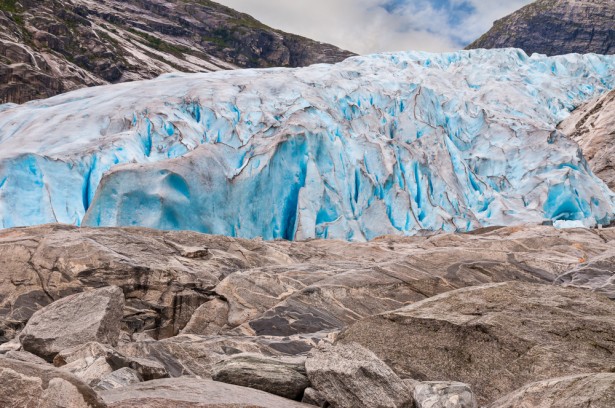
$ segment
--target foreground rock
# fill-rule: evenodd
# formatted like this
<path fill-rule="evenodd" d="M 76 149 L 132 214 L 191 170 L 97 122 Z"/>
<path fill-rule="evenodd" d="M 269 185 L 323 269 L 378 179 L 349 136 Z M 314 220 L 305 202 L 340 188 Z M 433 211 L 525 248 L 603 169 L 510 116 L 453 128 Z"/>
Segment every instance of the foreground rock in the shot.
<path fill-rule="evenodd" d="M 122 290 L 116 286 L 104 288 L 65 297 L 40 310 L 33 315 L 20 335 L 20 342 L 25 350 L 51 361 L 58 352 L 68 348 L 92 341 L 114 345 L 117 343 L 120 332 L 120 325 L 123 314 L 124 300 Z"/>
<path fill-rule="evenodd" d="M 313 350 L 306 361 L 306 370 L 311 384 L 334 408 L 413 408 L 412 392 L 402 380 L 370 351 L 357 344 L 339 345 Z"/>
<path fill-rule="evenodd" d="M 615 373 L 600 373 L 598 374 L 587 374 L 551 379 L 527 385 L 491 404 L 488 408 L 531 408 L 535 407 L 546 408 L 582 408 L 586 407 L 597 408 L 613 408 L 615 401 Z"/>
<path fill-rule="evenodd" d="M 356 342 L 373 351 L 402 377 L 426 381 L 460 381 L 469 384 L 476 394 L 479 404 L 486 404 L 530 382 L 585 372 L 611 371 L 615 369 L 615 303 L 607 298 L 584 290 L 552 286 L 510 282 L 462 289 L 437 296 L 395 311 L 361 320 L 339 335 L 339 343 L 346 344 Z"/>
<path fill-rule="evenodd" d="M 309 407 L 311 406 L 252 389 L 213 381 L 183 377 L 185 378 L 156 380 L 99 393 L 110 408 L 166 408 L 171 407 L 192 408 L 219 407 L 248 408 L 290 408 Z"/>
<path fill-rule="evenodd" d="M 212 376 L 213 380 L 261 390 L 273 394 L 294 400 L 301 399 L 304 391 L 310 385 L 305 372 L 304 361 L 287 361 L 265 357 L 257 354 L 241 354 L 222 361 L 214 366 Z"/>
<path fill-rule="evenodd" d="M 557 277 L 611 250 L 615 241 L 615 229 L 593 230 L 557 230 L 550 227 L 515 227 L 480 230 L 470 234 L 446 234 L 429 237 L 388 237 L 360 244 L 335 241 L 273 242 L 243 240 L 188 232 L 168 232 L 143 229 L 96 229 L 52 225 L 0 231 L 0 342 L 12 339 L 38 309 L 71 294 L 111 284 L 122 288 L 126 298 L 122 326 L 128 334 L 144 333 L 156 340 L 175 336 L 185 327 L 185 334 L 208 335 L 289 336 L 337 331 L 361 318 L 396 309 L 437 294 L 463 287 L 511 280 L 550 283 Z M 297 341 L 287 347 L 300 346 Z M 311 347 L 301 346 L 306 353 Z"/>
<path fill-rule="evenodd" d="M 70 408 L 104 408 L 107 407 L 91 388 L 73 376 L 61 370 L 46 366 L 0 357 L 0 407 L 22 407 L 53 408 L 65 407 Z"/>

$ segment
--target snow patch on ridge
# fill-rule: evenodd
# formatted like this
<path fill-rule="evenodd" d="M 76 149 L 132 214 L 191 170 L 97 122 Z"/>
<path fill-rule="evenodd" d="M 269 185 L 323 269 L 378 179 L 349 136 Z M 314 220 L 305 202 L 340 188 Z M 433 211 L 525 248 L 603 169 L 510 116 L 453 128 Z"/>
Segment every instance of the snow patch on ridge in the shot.
<path fill-rule="evenodd" d="M 615 85 L 615 56 L 573 55 L 549 58 L 512 49 L 434 54 L 415 52 L 357 57 L 335 65 L 318 65 L 301 69 L 248 70 L 202 74 L 172 74 L 152 80 L 79 90 L 46 100 L 0 109 L 0 227 L 59 222 L 99 226 L 136 225 L 167 229 L 188 229 L 231 236 L 297 239 L 316 237 L 366 240 L 384 234 L 413 234 L 420 230 L 468 231 L 483 226 L 554 220 L 606 224 L 614 217 L 613 193 L 591 173 L 577 146 L 556 130 L 556 125 L 578 105 Z"/>

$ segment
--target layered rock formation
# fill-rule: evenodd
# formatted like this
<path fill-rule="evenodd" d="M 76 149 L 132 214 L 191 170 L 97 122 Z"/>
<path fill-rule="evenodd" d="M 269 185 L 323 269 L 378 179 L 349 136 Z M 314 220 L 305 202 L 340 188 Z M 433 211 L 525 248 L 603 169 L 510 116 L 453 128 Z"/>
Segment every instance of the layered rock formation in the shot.
<path fill-rule="evenodd" d="M 603 294 L 613 296 L 615 228 L 559 230 L 545 226 L 490 228 L 471 233 L 408 237 L 383 237 L 367 243 L 310 240 L 302 242 L 246 240 L 187 232 L 170 232 L 133 228 L 94 229 L 51 225 L 0 231 L 0 379 L 22 385 L 0 391 L 0 402 L 15 406 L 40 403 L 65 393 L 77 407 L 221 407 L 304 407 L 299 401 L 323 407 L 440 407 L 475 408 L 477 403 L 505 407 L 528 401 L 547 401 L 568 383 L 580 392 L 559 393 L 556 406 L 577 407 L 592 392 L 595 401 L 610 401 L 610 373 L 615 367 L 615 303 Z M 560 378 L 579 372 L 594 373 L 582 378 Z"/>
<path fill-rule="evenodd" d="M 615 190 L 615 91 L 612 91 L 580 107 L 558 126 L 561 131 L 577 142 L 583 151 L 584 156 L 588 161 L 594 173 L 608 184 L 611 190 Z"/>
<path fill-rule="evenodd" d="M 611 0 L 539 0 L 502 19 L 495 22 L 493 28 L 472 44 L 467 49 L 490 48 L 505 48 L 509 47 L 520 48 L 529 54 L 538 53 L 549 55 L 559 55 L 571 53 L 580 53 L 615 54 L 615 3 Z"/>
<path fill-rule="evenodd" d="M 2 0 L 0 4 L 0 98 L 0 104 L 8 102 L 20 103 L 35 99 L 44 98 L 82 87 L 150 78 L 169 72 L 203 72 L 240 67 L 303 66 L 321 62 L 338 62 L 352 55 L 335 47 L 269 28 L 251 17 L 210 1 L 112 0 L 97 1 L 77 0 Z"/>

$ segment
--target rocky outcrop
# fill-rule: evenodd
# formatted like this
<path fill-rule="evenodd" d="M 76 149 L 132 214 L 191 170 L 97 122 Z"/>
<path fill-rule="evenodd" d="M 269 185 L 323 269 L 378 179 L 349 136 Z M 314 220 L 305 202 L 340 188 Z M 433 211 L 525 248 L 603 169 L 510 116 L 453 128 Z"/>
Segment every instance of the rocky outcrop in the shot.
<path fill-rule="evenodd" d="M 19 339 L 24 349 L 51 361 L 57 353 L 68 348 L 92 341 L 116 345 L 118 340 L 120 332 L 120 325 L 124 307 L 124 298 L 121 289 L 117 287 L 107 287 L 65 297 L 34 313 L 21 333 Z"/>
<path fill-rule="evenodd" d="M 459 381 L 469 384 L 475 392 L 479 404 L 486 404 L 530 382 L 585 372 L 607 372 L 615 369 L 615 303 L 603 296 L 579 289 L 514 282 L 509 282 L 461 289 L 433 297 L 398 310 L 361 320 L 341 334 L 338 341 L 344 344 L 356 342 L 373 351 L 401 376 L 418 380 Z"/>
<path fill-rule="evenodd" d="M 489 405 L 489 408 L 530 408 L 538 406 L 542 408 L 574 408 L 578 407 L 605 408 L 611 408 L 615 400 L 615 373 L 600 373 L 598 374 L 585 374 L 560 378 L 551 379 L 527 385 Z"/>
<path fill-rule="evenodd" d="M 65 372 L 52 367 L 4 358 L 0 358 L 0 402 L 1 407 L 22 407 L 53 408 L 61 407 L 80 408 L 105 408 L 106 406 L 93 390 L 76 378 Z"/>
<path fill-rule="evenodd" d="M 357 344 L 351 344 L 331 346 L 313 350 L 308 357 L 305 365 L 309 380 L 313 387 L 335 408 L 413 408 L 412 392 L 406 384 L 385 364 L 370 351 Z"/>
<path fill-rule="evenodd" d="M 408 237 L 384 237 L 365 243 L 314 240 L 301 242 L 246 240 L 178 231 L 156 231 L 138 228 L 96 229 L 51 225 L 0 231 L 0 315 L 5 343 L 0 344 L 0 359 L 49 369 L 113 399 L 111 407 L 214 406 L 224 404 L 293 407 L 299 399 L 314 406 L 373 406 L 375 400 L 386 406 L 403 406 L 408 403 L 426 407 L 473 407 L 473 390 L 482 406 L 532 382 L 583 372 L 607 372 L 614 369 L 615 303 L 600 294 L 612 294 L 614 228 L 558 230 L 547 226 L 489 228 L 471 233 Z M 35 326 L 70 330 L 84 313 L 93 313 L 87 324 L 95 323 L 106 308 L 82 299 L 100 299 L 101 292 L 125 301 L 122 311 L 110 313 L 104 323 L 122 330 L 110 338 L 74 335 L 77 344 L 62 342 L 44 355 L 56 368 L 23 350 L 32 350 L 26 340 Z M 48 311 L 66 310 L 81 304 L 61 326 L 56 318 L 37 322 Z M 224 388 L 238 385 L 252 388 Z"/>
<path fill-rule="evenodd" d="M 155 408 L 176 407 L 189 408 L 222 407 L 245 408 L 306 408 L 310 406 L 260 391 L 219 382 L 184 377 L 175 379 L 157 380 L 101 392 L 101 396 L 110 408 Z"/>
<path fill-rule="evenodd" d="M 303 66 L 321 62 L 338 62 L 352 55 L 333 46 L 269 28 L 251 17 L 210 1 L 108 0 L 92 2 L 84 0 L 0 1 L 0 104 L 8 102 L 20 103 L 33 99 L 44 98 L 82 87 L 156 77 L 161 74 L 178 71 L 189 72 L 205 72 L 238 67 Z"/>
<path fill-rule="evenodd" d="M 559 129 L 568 136 L 578 143 L 593 172 L 605 182 L 611 189 L 615 191 L 615 90 L 591 102 L 583 105 L 577 109 L 564 121 L 559 125 Z"/>
<path fill-rule="evenodd" d="M 244 351 L 273 347 L 292 355 L 307 352 L 317 342 L 361 318 L 395 309 L 450 290 L 479 284 L 512 280 L 546 283 L 611 250 L 615 237 L 615 229 L 562 231 L 547 227 L 517 227 L 481 230 L 471 234 L 408 238 L 389 237 L 362 244 L 352 244 L 338 241 L 270 242 L 211 236 L 188 232 L 167 232 L 142 229 L 95 229 L 53 225 L 0 231 L 0 336 L 10 341 L 38 309 L 71 294 L 107 285 L 120 286 L 126 298 L 122 326 L 127 334 L 146 333 L 153 339 L 170 338 L 186 327 L 186 340 L 192 335 L 209 336 L 232 334 L 237 347 L 244 349 L 237 334 L 260 338 Z M 272 336 L 289 336 L 288 342 L 266 340 Z M 590 282 L 597 287 L 606 283 L 609 276 Z M 210 319 L 214 324 L 195 323 Z"/>
<path fill-rule="evenodd" d="M 549 55 L 559 55 L 571 53 L 584 53 L 615 54 L 615 27 L 612 23 L 615 19 L 615 3 L 611 0 L 538 0 L 508 16 L 495 22 L 492 29 L 468 47 L 468 49 L 487 48 L 521 48 L 529 54 L 538 53 Z"/>
<path fill-rule="evenodd" d="M 260 390 L 286 398 L 296 400 L 301 400 L 304 391 L 310 384 L 305 372 L 304 359 L 292 360 L 277 359 L 256 354 L 247 354 L 234 355 L 213 365 L 212 376 L 213 380 Z"/>

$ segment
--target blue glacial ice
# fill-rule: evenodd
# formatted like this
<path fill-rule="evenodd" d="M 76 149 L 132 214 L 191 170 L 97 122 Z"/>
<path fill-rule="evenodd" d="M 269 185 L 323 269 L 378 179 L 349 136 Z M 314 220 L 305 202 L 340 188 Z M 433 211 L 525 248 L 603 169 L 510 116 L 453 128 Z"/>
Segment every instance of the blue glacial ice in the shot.
<path fill-rule="evenodd" d="M 56 222 L 95 226 L 143 226 L 164 229 L 185 229 L 231 236 L 296 239 L 319 237 L 365 241 L 386 234 L 412 235 L 422 230 L 466 231 L 485 226 L 540 222 L 546 219 L 584 224 L 607 223 L 615 218 L 614 194 L 589 169 L 576 144 L 559 133 L 555 126 L 580 104 L 615 86 L 615 57 L 594 55 L 528 56 L 518 49 L 469 51 L 441 54 L 414 52 L 356 57 L 335 65 L 318 65 L 301 69 L 246 70 L 200 74 L 169 74 L 154 80 L 85 89 L 19 106 L 0 105 L 0 228 Z"/>

